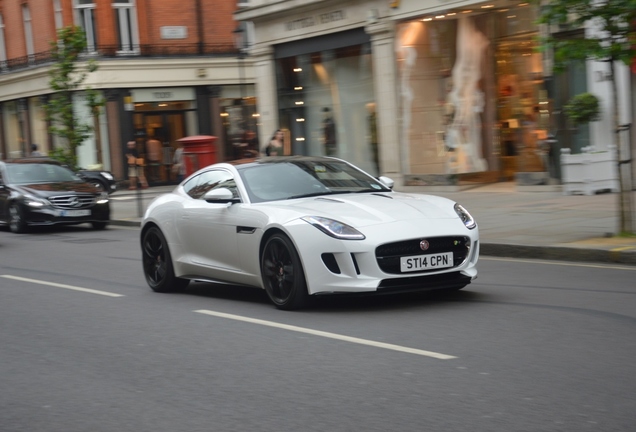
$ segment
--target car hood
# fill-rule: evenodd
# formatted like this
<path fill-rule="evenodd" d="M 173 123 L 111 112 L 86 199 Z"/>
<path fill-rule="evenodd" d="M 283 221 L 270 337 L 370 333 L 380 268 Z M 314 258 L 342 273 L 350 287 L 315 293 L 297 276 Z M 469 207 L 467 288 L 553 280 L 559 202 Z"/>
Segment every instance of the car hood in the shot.
<path fill-rule="evenodd" d="M 81 182 L 72 181 L 68 182 L 40 183 L 31 184 L 14 185 L 14 188 L 30 194 L 44 197 L 69 192 L 90 193 L 95 194 L 99 191 L 95 187 L 87 183 Z"/>
<path fill-rule="evenodd" d="M 288 201 L 283 204 L 272 203 L 268 204 L 297 212 L 296 216 L 318 216 L 330 218 L 358 227 L 401 221 L 416 220 L 454 219 L 459 218 L 453 208 L 454 202 L 445 198 L 429 195 L 410 194 L 392 192 L 388 193 L 376 193 L 348 194 L 305 198 Z"/>

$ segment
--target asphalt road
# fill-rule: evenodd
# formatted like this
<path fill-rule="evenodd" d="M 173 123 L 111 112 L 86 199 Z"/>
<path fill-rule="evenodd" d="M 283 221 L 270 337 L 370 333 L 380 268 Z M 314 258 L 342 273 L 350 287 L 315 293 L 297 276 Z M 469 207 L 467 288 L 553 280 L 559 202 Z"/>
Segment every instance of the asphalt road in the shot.
<path fill-rule="evenodd" d="M 17 235 L 0 230 L 0 432 L 245 431 L 467 431 L 475 432 L 548 431 L 634 431 L 636 426 L 636 376 L 633 372 L 636 353 L 636 267 L 482 258 L 478 281 L 449 297 L 428 294 L 363 298 L 323 298 L 306 311 L 285 312 L 274 309 L 260 290 L 195 283 L 183 294 L 155 294 L 148 289 L 142 276 L 137 228 L 113 227 L 101 232 L 81 226 Z"/>

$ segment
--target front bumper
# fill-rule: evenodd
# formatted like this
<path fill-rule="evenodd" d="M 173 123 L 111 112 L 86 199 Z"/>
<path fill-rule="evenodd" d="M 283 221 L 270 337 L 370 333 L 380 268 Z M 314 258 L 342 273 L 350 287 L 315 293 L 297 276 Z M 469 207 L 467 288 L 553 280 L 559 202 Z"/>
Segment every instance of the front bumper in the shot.
<path fill-rule="evenodd" d="M 71 211 L 48 207 L 35 208 L 27 206 L 23 206 L 24 211 L 23 216 L 26 223 L 31 226 L 42 226 L 64 224 L 76 224 L 96 222 L 106 222 L 110 220 L 110 206 L 107 203 L 103 204 L 97 204 L 87 209 L 81 209 L 90 211 L 90 214 L 78 215 L 74 215 Z"/>

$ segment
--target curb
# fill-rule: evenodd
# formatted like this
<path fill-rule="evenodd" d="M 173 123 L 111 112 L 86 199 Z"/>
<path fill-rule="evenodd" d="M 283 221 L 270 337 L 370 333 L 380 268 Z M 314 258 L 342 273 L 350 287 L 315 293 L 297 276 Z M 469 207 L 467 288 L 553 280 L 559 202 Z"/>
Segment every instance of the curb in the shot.
<path fill-rule="evenodd" d="M 583 262 L 610 263 L 636 266 L 636 250 L 627 251 L 623 251 L 583 248 L 552 246 L 534 246 L 486 243 L 480 243 L 480 255 L 485 256 L 508 258 L 543 259 L 543 260 L 569 262 Z M 112 220 L 108 223 L 115 226 L 140 227 L 140 221 L 133 219 L 129 220 L 123 219 L 118 220 Z"/>
<path fill-rule="evenodd" d="M 589 262 L 623 264 L 636 266 L 636 250 L 624 251 L 554 246 L 534 246 L 482 243 L 480 246 L 480 255 L 511 258 L 518 258 L 539 259 L 557 261 Z"/>

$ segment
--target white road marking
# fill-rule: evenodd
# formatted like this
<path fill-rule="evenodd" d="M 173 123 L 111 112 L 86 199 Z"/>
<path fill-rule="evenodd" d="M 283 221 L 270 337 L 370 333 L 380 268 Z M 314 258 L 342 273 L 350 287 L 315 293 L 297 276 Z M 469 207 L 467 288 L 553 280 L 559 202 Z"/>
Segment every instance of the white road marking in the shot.
<path fill-rule="evenodd" d="M 627 266 L 596 264 L 589 264 L 560 261 L 549 261 L 537 259 L 533 260 L 529 259 L 503 258 L 491 257 L 480 255 L 479 260 L 514 262 L 553 265 L 577 267 L 595 268 L 604 269 L 623 270 L 636 271 L 636 266 Z"/>
<path fill-rule="evenodd" d="M 36 284 L 45 285 L 72 290 L 90 293 L 100 295 L 112 297 L 123 297 L 123 295 L 114 293 L 96 290 L 69 285 L 39 280 L 20 277 L 16 276 L 8 275 L 0 275 L 3 278 L 32 283 Z"/>
<path fill-rule="evenodd" d="M 358 338 L 327 332 L 274 322 L 208 310 L 195 310 L 194 312 L 213 316 L 223 318 L 246 322 L 254 324 L 272 327 L 328 338 L 369 346 L 407 353 L 444 360 L 454 359 L 458 357 L 440 353 L 422 350 L 396 345 Z"/>

